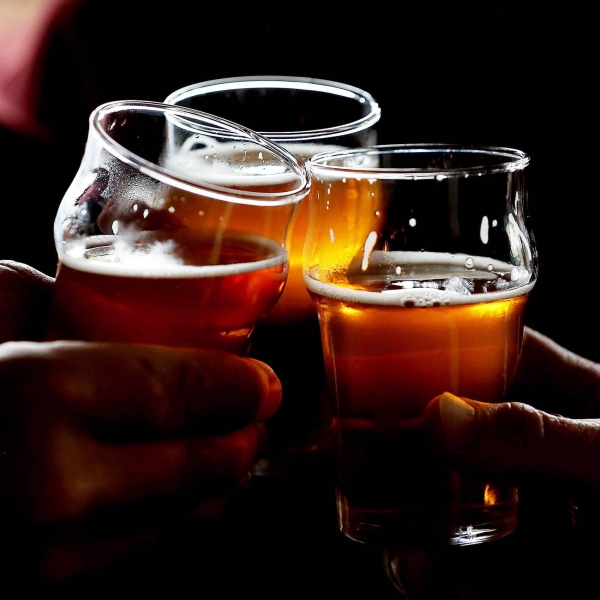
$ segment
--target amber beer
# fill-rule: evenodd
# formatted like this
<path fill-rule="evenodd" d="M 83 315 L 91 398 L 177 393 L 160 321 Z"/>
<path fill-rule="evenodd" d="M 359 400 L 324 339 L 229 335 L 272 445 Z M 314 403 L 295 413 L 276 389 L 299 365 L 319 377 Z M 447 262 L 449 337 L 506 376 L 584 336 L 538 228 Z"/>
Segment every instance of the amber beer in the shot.
<path fill-rule="evenodd" d="M 303 321 L 316 319 L 316 310 L 304 283 L 302 267 L 302 259 L 304 243 L 308 227 L 309 213 L 309 205 L 308 200 L 301 204 L 294 220 L 289 250 L 289 268 L 288 279 L 281 298 L 266 318 L 265 322 L 284 326 L 299 323 Z M 282 145 L 300 159 L 304 160 L 310 156 L 322 152 L 344 149 L 340 146 L 335 146 L 327 144 L 293 143 L 282 143 Z"/>
<path fill-rule="evenodd" d="M 310 217 L 303 257 L 304 281 L 318 312 L 330 402 L 335 458 L 338 527 L 347 537 L 362 542 L 399 547 L 429 547 L 439 545 L 469 545 L 504 537 L 516 529 L 518 517 L 518 489 L 453 470 L 429 442 L 422 424 L 426 405 L 443 391 L 489 403 L 504 402 L 521 350 L 525 309 L 537 275 L 537 254 L 527 223 L 524 170 L 530 160 L 522 151 L 503 148 L 432 144 L 397 144 L 332 153 L 309 158 L 306 163 L 311 176 Z"/>
<path fill-rule="evenodd" d="M 212 347 L 242 354 L 246 352 L 249 337 L 256 323 L 277 301 L 283 288 L 286 275 L 286 255 L 280 244 L 259 235 L 230 231 L 222 236 L 217 251 L 214 244 L 214 233 L 200 230 L 181 229 L 166 240 L 157 233 L 147 232 L 138 237 L 134 245 L 124 243 L 122 237 L 105 235 L 88 238 L 84 248 L 76 247 L 61 256 L 56 280 L 53 314 L 47 338 L 70 338 L 103 341 L 152 343 L 182 347 Z"/>
<path fill-rule="evenodd" d="M 437 285 L 448 280 L 452 268 L 451 259 L 436 265 L 437 255 L 419 255 L 420 269 L 427 275 L 421 281 L 413 266 L 409 289 L 395 288 L 388 275 L 377 280 L 371 272 L 368 281 L 342 287 L 320 282 L 307 276 L 306 283 L 319 311 L 327 374 L 336 411 L 332 422 L 338 462 L 337 505 L 341 531 L 357 541 L 394 542 L 394 538 L 411 543 L 446 541 L 449 532 L 454 543 L 468 543 L 469 536 L 480 541 L 499 523 L 517 525 L 517 490 L 467 478 L 442 467 L 420 431 L 420 419 L 425 405 L 442 391 L 489 402 L 502 401 L 519 355 L 522 339 L 524 309 L 530 287 L 526 285 L 501 288 L 516 275 L 513 268 L 487 259 L 477 259 L 485 268 L 469 275 L 482 278 L 478 287 L 489 291 L 470 294 L 438 290 Z M 463 257 L 455 267 L 462 267 Z"/>
<path fill-rule="evenodd" d="M 389 279 L 369 283 L 369 291 L 324 284 L 307 277 L 307 286 L 316 302 L 321 325 L 327 374 L 336 410 L 332 420 L 339 472 L 336 494 L 341 531 L 355 540 L 386 542 L 401 534 L 403 541 L 427 542 L 443 541 L 454 526 L 455 543 L 468 543 L 469 536 L 481 541 L 494 532 L 498 523 L 517 525 L 517 494 L 515 489 L 467 479 L 444 468 L 427 443 L 420 429 L 420 419 L 425 405 L 435 396 L 444 391 L 484 401 L 497 402 L 503 399 L 515 367 L 521 346 L 524 310 L 529 288 L 524 285 L 506 292 L 498 291 L 470 295 L 434 293 L 427 287 L 389 291 Z M 447 269 L 445 264 L 440 270 L 439 279 L 444 279 Z M 431 278 L 434 265 L 427 266 Z"/>

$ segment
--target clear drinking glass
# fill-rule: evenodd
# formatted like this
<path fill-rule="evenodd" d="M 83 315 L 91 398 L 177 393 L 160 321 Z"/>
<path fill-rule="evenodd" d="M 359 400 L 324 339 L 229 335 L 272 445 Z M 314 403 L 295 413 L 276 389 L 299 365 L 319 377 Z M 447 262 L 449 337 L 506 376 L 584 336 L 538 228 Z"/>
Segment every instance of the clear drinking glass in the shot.
<path fill-rule="evenodd" d="M 311 185 L 305 169 L 291 153 L 245 127 L 198 111 L 156 102 L 122 101 L 100 105 L 90 116 L 88 138 L 81 164 L 58 209 L 53 230 L 59 259 L 48 338 L 70 338 L 105 341 L 154 343 L 182 347 L 212 347 L 244 355 L 256 323 L 276 304 L 288 275 L 289 226 Z M 191 170 L 179 151 L 181 144 L 194 149 L 200 158 Z"/>
<path fill-rule="evenodd" d="M 165 102 L 197 109 L 244 124 L 287 149 L 302 161 L 316 152 L 373 145 L 377 140 L 376 125 L 380 118 L 380 106 L 368 92 L 339 82 L 299 77 L 271 76 L 252 76 L 214 80 L 197 83 L 175 91 L 166 98 Z M 320 347 L 319 329 L 315 308 L 305 288 L 302 273 L 302 252 L 308 219 L 308 205 L 304 202 L 294 223 L 290 248 L 290 272 L 284 291 L 278 303 L 261 322 L 254 333 L 250 355 L 266 362 L 274 368 L 283 384 L 283 399 L 279 411 L 267 424 L 269 432 L 269 445 L 265 454 L 256 464 L 254 474 L 263 475 L 294 471 L 320 465 L 331 447 L 327 406 L 323 399 L 325 374 Z M 183 148 L 190 161 L 200 153 Z"/>
<path fill-rule="evenodd" d="M 537 278 L 537 251 L 529 224 L 525 174 L 530 156 L 516 149 L 423 144 L 384 146 L 320 154 L 305 162 L 311 175 L 310 218 L 304 253 L 304 280 L 318 310 L 330 394 L 337 474 L 336 492 L 339 529 L 352 540 L 389 546 L 466 545 L 503 537 L 517 526 L 518 489 L 495 482 L 471 479 L 447 468 L 428 444 L 420 426 L 423 409 L 430 399 L 445 391 L 482 401 L 503 402 L 521 350 L 525 304 Z"/>

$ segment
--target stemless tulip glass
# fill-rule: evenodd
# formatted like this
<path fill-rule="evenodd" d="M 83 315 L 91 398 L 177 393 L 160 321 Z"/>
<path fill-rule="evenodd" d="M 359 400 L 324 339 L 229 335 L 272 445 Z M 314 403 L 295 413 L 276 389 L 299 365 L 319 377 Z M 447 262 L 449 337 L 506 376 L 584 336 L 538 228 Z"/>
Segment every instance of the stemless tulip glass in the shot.
<path fill-rule="evenodd" d="M 190 85 L 170 94 L 165 102 L 205 111 L 244 124 L 287 149 L 302 161 L 316 152 L 373 145 L 377 140 L 376 126 L 381 116 L 380 106 L 368 92 L 343 83 L 311 78 L 280 76 L 247 76 L 205 81 Z M 316 310 L 305 288 L 302 275 L 302 252 L 308 220 L 308 205 L 304 202 L 294 223 L 290 248 L 290 272 L 282 297 L 274 308 L 259 324 L 253 337 L 251 355 L 270 364 L 282 380 L 283 398 L 279 412 L 268 423 L 269 445 L 265 454 L 255 466 L 254 474 L 264 475 L 303 470 L 321 465 L 331 446 L 327 405 L 323 399 L 325 380 Z M 191 158 L 195 153 L 185 148 Z"/>
<path fill-rule="evenodd" d="M 53 230 L 59 259 L 48 339 L 60 337 L 104 341 L 153 343 L 182 347 L 211 347 L 245 355 L 255 324 L 277 303 L 287 278 L 290 224 L 311 186 L 305 169 L 291 153 L 241 125 L 201 112 L 162 103 L 139 101 L 116 101 L 99 106 L 90 116 L 88 139 L 81 165 L 58 209 Z M 179 144 L 191 145 L 203 156 L 191 169 L 182 160 Z"/>
<path fill-rule="evenodd" d="M 422 414 L 429 400 L 445 391 L 485 402 L 503 402 L 521 350 L 525 304 L 537 278 L 537 253 L 529 223 L 525 174 L 530 157 L 517 149 L 424 144 L 387 146 L 319 154 L 305 162 L 311 175 L 310 218 L 304 253 L 304 278 L 318 311 L 331 400 L 337 474 L 336 489 L 338 523 L 342 533 L 357 541 L 394 546 L 467 545 L 503 537 L 517 528 L 517 489 L 501 482 L 474 478 L 449 468 L 428 443 L 422 428 Z"/>

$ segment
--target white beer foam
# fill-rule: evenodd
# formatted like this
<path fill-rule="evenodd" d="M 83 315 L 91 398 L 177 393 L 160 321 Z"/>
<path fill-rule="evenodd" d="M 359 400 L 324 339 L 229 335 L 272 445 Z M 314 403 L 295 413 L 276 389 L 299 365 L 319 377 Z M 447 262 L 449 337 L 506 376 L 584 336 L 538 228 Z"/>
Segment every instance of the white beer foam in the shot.
<path fill-rule="evenodd" d="M 73 269 L 99 274 L 126 277 L 167 278 L 193 278 L 214 277 L 241 274 L 281 266 L 287 259 L 287 254 L 277 242 L 264 237 L 248 234 L 236 238 L 255 244 L 262 248 L 269 257 L 261 260 L 242 263 L 209 265 L 194 265 L 184 264 L 174 251 L 177 244 L 172 240 L 155 241 L 151 244 L 144 244 L 143 250 L 129 239 L 118 236 L 97 236 L 69 244 L 65 251 L 58 252 L 60 262 Z"/>
<path fill-rule="evenodd" d="M 201 136 L 195 136 L 186 139 L 181 147 L 167 151 L 163 157 L 163 163 L 166 168 L 202 184 L 210 184 L 223 187 L 238 186 L 257 186 L 282 185 L 292 181 L 298 176 L 279 158 L 271 158 L 271 154 L 260 146 L 246 142 L 236 142 L 216 143 L 213 139 L 203 140 Z M 229 162 L 232 156 L 241 157 L 240 161 L 236 163 Z M 205 144 L 207 147 L 195 147 Z"/>
<path fill-rule="evenodd" d="M 401 266 L 392 282 L 388 282 L 388 289 L 377 291 L 362 290 L 354 288 L 349 284 L 342 286 L 324 282 L 317 279 L 318 267 L 313 267 L 308 274 L 304 271 L 304 281 L 307 288 L 312 293 L 342 302 L 387 306 L 410 307 L 424 307 L 472 304 L 507 299 L 526 294 L 532 290 L 535 282 L 531 281 L 532 275 L 527 269 L 485 257 L 480 257 L 460 254 L 415 252 L 396 252 L 392 253 L 374 253 L 387 257 L 384 262 L 427 267 L 427 273 L 420 277 L 409 274 L 403 275 Z M 504 276 L 509 275 L 505 289 L 483 292 L 471 293 L 466 285 L 461 283 L 462 279 L 485 278 L 493 278 L 500 273 Z M 446 278 L 449 282 L 445 290 L 427 286 L 427 282 Z M 389 275 L 381 274 L 382 281 L 389 280 Z M 410 282 L 420 283 L 424 287 L 414 287 Z M 464 271 L 456 271 L 459 267 L 464 267 Z M 455 270 L 449 271 L 450 266 Z"/>
<path fill-rule="evenodd" d="M 280 185 L 292 181 L 294 176 L 284 164 L 270 164 L 266 161 L 261 165 L 261 146 L 231 142 L 215 144 L 213 139 L 206 148 L 193 148 L 202 142 L 202 137 L 187 138 L 180 148 L 168 152 L 163 159 L 166 167 L 201 182 L 222 186 Z M 280 142 L 279 144 L 295 156 L 298 160 L 303 161 L 318 153 L 345 150 L 343 146 L 335 144 L 323 144 L 312 142 Z M 252 166 L 227 164 L 227 159 L 233 154 L 240 154 L 240 149 L 254 156 Z"/>

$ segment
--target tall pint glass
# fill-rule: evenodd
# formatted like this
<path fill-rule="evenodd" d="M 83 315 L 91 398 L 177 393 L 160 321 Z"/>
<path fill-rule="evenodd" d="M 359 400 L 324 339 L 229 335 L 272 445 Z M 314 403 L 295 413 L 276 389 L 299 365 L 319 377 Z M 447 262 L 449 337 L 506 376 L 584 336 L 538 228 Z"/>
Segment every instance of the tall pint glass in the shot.
<path fill-rule="evenodd" d="M 210 347 L 245 355 L 255 324 L 275 305 L 284 287 L 288 271 L 289 227 L 311 184 L 304 168 L 291 153 L 240 125 L 197 111 L 156 102 L 122 101 L 101 105 L 90 115 L 88 139 L 80 167 L 59 206 L 53 229 L 59 259 L 52 316 L 47 336 L 103 341 L 152 343 L 181 347 Z M 203 155 L 192 169 L 181 162 L 178 144 L 190 144 Z"/>
<path fill-rule="evenodd" d="M 316 152 L 373 145 L 377 140 L 376 125 L 380 118 L 380 106 L 368 92 L 339 82 L 299 77 L 271 76 L 252 76 L 205 81 L 188 86 L 170 94 L 165 102 L 213 113 L 252 128 L 287 149 L 302 161 Z M 254 474 L 263 475 L 302 470 L 320 465 L 323 457 L 328 456 L 331 446 L 327 406 L 324 401 L 325 373 L 320 346 L 319 329 L 315 308 L 305 288 L 302 273 L 302 252 L 308 219 L 308 205 L 304 202 L 294 223 L 290 248 L 290 265 L 289 276 L 282 296 L 277 304 L 261 321 L 254 333 L 250 355 L 271 364 L 282 382 L 283 398 L 279 411 L 267 424 L 269 432 L 269 445 L 265 454 L 256 464 Z M 199 154 L 187 151 L 189 158 Z"/>
<path fill-rule="evenodd" d="M 309 158 L 306 165 L 311 175 L 310 218 L 304 254 L 304 280 L 318 310 L 331 402 L 337 475 L 336 494 L 339 529 L 350 538 L 362 542 L 396 546 L 465 545 L 503 537 L 517 526 L 518 490 L 495 481 L 474 479 L 447 468 L 427 442 L 421 427 L 423 410 L 429 400 L 445 391 L 486 402 L 503 402 L 520 353 L 525 305 L 537 278 L 537 253 L 529 223 L 525 174 L 530 158 L 523 152 L 509 148 L 426 144 L 384 146 L 321 154 Z"/>

